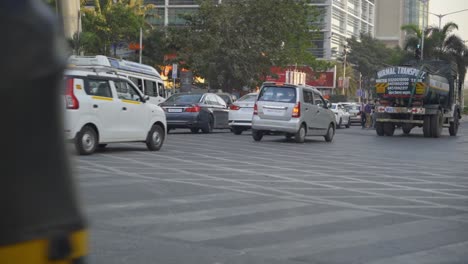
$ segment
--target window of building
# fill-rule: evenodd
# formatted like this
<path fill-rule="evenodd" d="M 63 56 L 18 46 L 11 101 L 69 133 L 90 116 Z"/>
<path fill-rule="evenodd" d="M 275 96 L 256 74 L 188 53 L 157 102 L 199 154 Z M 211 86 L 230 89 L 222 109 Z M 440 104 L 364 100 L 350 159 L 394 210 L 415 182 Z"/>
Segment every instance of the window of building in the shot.
<path fill-rule="evenodd" d="M 186 24 L 186 20 L 182 17 L 182 15 L 187 14 L 191 14 L 197 11 L 197 9 L 195 8 L 169 8 L 168 13 L 168 23 L 171 25 L 184 25 Z"/>

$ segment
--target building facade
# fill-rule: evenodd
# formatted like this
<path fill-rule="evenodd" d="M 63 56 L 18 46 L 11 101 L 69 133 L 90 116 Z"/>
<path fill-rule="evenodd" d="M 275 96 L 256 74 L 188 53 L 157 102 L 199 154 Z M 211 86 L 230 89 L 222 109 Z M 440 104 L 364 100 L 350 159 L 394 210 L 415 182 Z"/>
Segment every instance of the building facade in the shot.
<path fill-rule="evenodd" d="M 405 39 L 405 33 L 401 30 L 401 26 L 408 24 L 413 24 L 423 28 L 427 26 L 428 22 L 428 14 L 429 3 L 425 4 L 420 0 L 376 0 L 376 23 L 375 37 L 385 42 L 389 46 L 398 46 L 403 47 Z"/>

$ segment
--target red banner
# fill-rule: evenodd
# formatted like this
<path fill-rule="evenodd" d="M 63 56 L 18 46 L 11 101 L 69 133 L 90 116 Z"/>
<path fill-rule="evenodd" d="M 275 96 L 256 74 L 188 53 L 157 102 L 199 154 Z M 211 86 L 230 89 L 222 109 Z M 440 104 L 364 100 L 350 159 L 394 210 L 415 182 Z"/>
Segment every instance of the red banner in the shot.
<path fill-rule="evenodd" d="M 319 88 L 334 88 L 335 78 L 335 74 L 333 69 L 329 71 L 316 73 L 310 67 L 306 66 L 299 66 L 297 67 L 291 66 L 286 68 L 274 67 L 271 68 L 271 72 L 277 76 L 277 79 L 272 76 L 267 76 L 266 81 L 281 83 L 286 82 L 286 71 L 297 71 L 306 73 L 306 84 L 312 86 Z"/>

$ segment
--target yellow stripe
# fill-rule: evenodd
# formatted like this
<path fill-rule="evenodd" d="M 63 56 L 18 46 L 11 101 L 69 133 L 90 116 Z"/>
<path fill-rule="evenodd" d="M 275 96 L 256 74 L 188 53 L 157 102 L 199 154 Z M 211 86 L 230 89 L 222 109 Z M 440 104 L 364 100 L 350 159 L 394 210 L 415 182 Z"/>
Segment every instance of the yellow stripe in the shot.
<path fill-rule="evenodd" d="M 108 97 L 96 96 L 92 96 L 92 99 L 101 100 L 109 101 L 113 101 L 113 99 Z"/>
<path fill-rule="evenodd" d="M 142 103 L 139 102 L 130 100 L 126 100 L 122 99 L 122 102 L 127 103 L 134 104 L 138 105 Z"/>
<path fill-rule="evenodd" d="M 25 263 L 32 264 L 70 264 L 72 259 L 76 259 L 88 255 L 88 233 L 85 229 L 71 233 L 69 236 L 72 251 L 70 256 L 63 260 L 59 261 L 48 261 L 49 247 L 49 240 L 44 239 L 29 241 L 9 246 L 0 247 L 0 263 L 17 264 L 21 264 Z"/>
<path fill-rule="evenodd" d="M 428 86 L 432 89 L 434 89 L 448 92 L 450 90 L 448 89 L 443 88 L 432 86 Z"/>

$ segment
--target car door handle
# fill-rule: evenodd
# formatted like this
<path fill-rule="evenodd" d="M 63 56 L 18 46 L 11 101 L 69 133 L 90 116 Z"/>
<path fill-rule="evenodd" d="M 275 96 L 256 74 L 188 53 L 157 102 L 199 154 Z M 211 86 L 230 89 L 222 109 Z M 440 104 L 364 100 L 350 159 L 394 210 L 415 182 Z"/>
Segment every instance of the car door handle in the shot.
<path fill-rule="evenodd" d="M 95 104 L 94 103 L 93 108 L 98 108 L 98 106 L 99 105 Z"/>
<path fill-rule="evenodd" d="M 122 110 L 125 111 L 128 109 L 125 107 L 123 107 Z"/>

